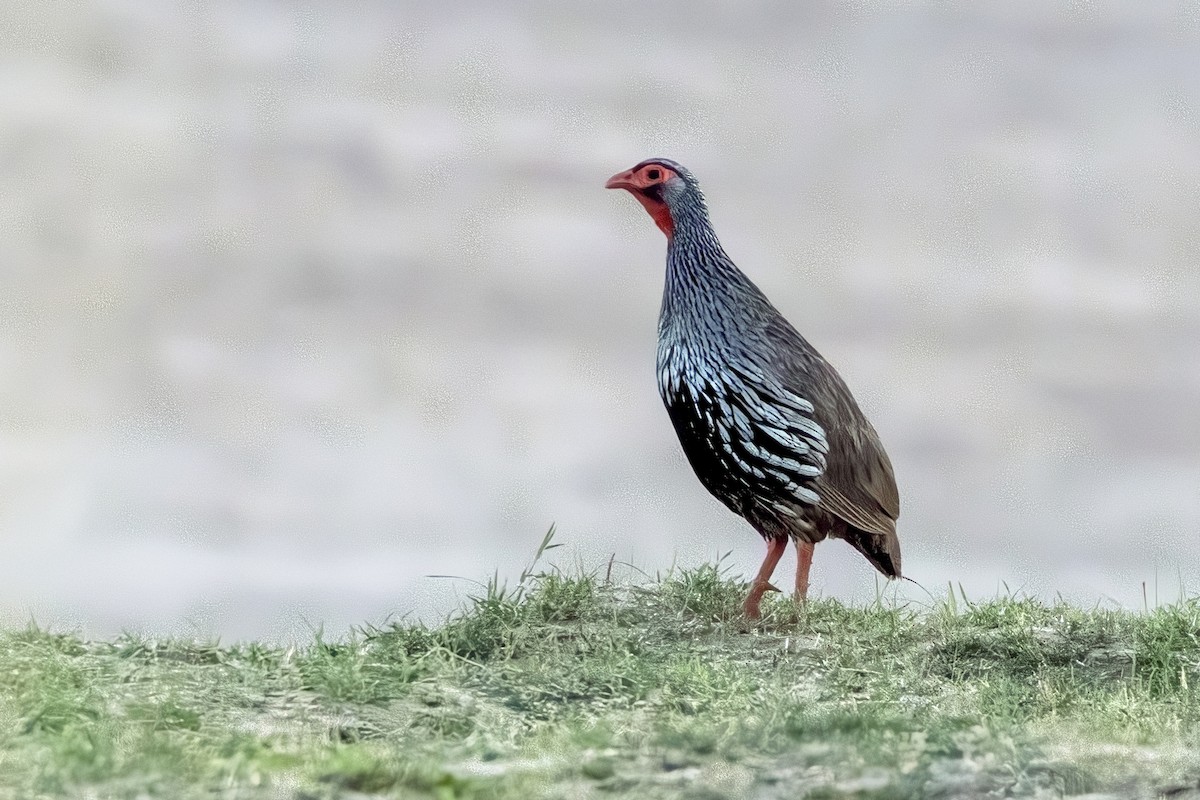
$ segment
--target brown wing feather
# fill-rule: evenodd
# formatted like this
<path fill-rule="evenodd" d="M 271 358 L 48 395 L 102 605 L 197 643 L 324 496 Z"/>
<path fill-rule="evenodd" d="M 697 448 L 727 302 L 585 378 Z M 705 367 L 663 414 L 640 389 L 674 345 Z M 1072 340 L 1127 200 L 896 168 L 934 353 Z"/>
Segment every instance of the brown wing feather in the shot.
<path fill-rule="evenodd" d="M 864 531 L 881 535 L 895 535 L 895 521 L 900 513 L 899 497 L 891 464 L 875 433 L 864 421 L 856 430 L 845 430 L 833 432 L 828 470 L 817 480 L 817 490 L 822 498 L 822 506 L 850 524 Z"/>
<path fill-rule="evenodd" d="M 897 576 L 900 569 L 900 550 L 895 531 L 900 511 L 900 501 L 891 463 L 875 431 L 863 413 L 839 374 L 782 316 L 776 316 L 766 324 L 768 338 L 783 342 L 786 346 L 778 348 L 773 372 L 787 389 L 810 400 L 814 408 L 814 417 L 824 430 L 828 440 L 827 468 L 814 480 L 813 488 L 821 498 L 820 506 L 850 526 L 845 537 L 884 573 Z"/>
<path fill-rule="evenodd" d="M 835 441 L 830 453 L 840 445 L 848 448 L 841 458 L 830 458 L 830 469 L 817 481 L 822 507 L 846 522 L 848 527 L 843 536 L 879 570 L 890 577 L 899 577 L 901 573 L 901 553 L 895 525 L 900 509 L 899 496 L 890 462 L 873 429 L 863 418 L 857 430 L 846 431 L 845 442 Z"/>

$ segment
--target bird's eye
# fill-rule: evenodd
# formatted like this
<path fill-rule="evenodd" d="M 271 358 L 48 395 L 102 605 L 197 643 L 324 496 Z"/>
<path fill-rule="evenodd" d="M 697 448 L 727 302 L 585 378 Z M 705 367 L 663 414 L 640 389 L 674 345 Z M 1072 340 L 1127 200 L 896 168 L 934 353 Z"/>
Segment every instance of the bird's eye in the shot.
<path fill-rule="evenodd" d="M 652 169 L 647 172 L 647 177 L 651 180 L 658 180 L 661 175 L 660 171 L 657 169 Z"/>

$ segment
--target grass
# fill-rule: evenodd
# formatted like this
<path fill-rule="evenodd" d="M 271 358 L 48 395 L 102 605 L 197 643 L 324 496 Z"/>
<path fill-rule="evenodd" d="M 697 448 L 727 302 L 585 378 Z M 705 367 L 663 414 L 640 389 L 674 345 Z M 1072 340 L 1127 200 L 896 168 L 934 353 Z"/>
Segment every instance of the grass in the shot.
<path fill-rule="evenodd" d="M 493 582 L 443 625 L 400 624 L 295 648 L 124 637 L 100 643 L 35 628 L 0 633 L 0 798 L 443 798 L 891 798 L 1110 796 L 1115 798 L 1200 796 L 1200 598 L 1140 613 L 1081 608 L 1014 596 L 974 604 L 953 596 L 934 608 L 914 609 L 880 602 L 865 608 L 819 599 L 800 609 L 783 598 L 768 599 L 763 622 L 751 628 L 738 617 L 744 586 L 711 564 L 636 585 L 611 583 L 597 574 L 526 573 L 512 590 Z"/>

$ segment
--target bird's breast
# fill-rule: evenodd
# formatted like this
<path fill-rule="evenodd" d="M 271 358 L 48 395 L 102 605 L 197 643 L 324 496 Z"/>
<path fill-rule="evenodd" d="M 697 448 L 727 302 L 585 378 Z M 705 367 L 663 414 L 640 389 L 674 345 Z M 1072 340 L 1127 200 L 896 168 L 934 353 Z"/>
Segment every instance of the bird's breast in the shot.
<path fill-rule="evenodd" d="M 684 340 L 668 336 L 660 336 L 657 357 L 657 368 L 659 393 L 665 403 L 694 398 L 703 387 L 719 380 L 720 366 L 715 355 Z"/>
<path fill-rule="evenodd" d="M 737 360 L 724 360 L 721 353 L 699 351 L 679 342 L 661 342 L 658 373 L 660 393 L 684 451 L 699 478 L 711 492 L 740 514 L 760 501 L 817 504 L 819 497 L 809 484 L 825 470 L 824 432 L 807 414 L 813 407 L 797 397 L 791 407 L 769 403 L 754 386 L 746 364 L 739 368 Z"/>

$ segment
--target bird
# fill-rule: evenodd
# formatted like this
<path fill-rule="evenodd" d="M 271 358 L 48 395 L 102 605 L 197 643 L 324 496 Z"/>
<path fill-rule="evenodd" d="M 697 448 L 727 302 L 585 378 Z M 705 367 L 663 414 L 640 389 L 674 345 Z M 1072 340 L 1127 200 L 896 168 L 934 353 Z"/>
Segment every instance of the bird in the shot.
<path fill-rule="evenodd" d="M 667 237 L 666 274 L 658 325 L 657 387 L 687 459 L 703 486 L 733 512 L 745 518 L 765 540 L 767 551 L 741 608 L 748 620 L 761 619 L 761 601 L 767 591 L 779 591 L 770 580 L 790 540 L 796 544 L 797 562 L 794 597 L 800 603 L 807 598 L 814 545 L 828 537 L 847 541 L 887 578 L 901 578 L 901 553 L 896 528 L 901 506 L 893 468 L 878 436 L 839 374 L 789 322 L 725 252 L 711 223 L 706 200 L 694 175 L 680 163 L 653 157 L 609 178 L 605 188 L 629 191 Z"/>

